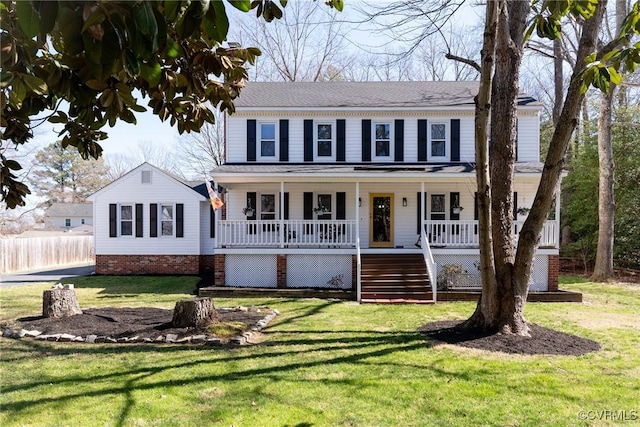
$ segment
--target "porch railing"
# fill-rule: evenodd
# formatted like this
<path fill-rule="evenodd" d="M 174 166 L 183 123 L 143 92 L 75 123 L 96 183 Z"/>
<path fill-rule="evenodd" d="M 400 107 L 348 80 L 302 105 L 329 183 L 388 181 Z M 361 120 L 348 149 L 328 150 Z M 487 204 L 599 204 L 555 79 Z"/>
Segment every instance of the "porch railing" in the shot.
<path fill-rule="evenodd" d="M 216 237 L 217 247 L 338 247 L 351 248 L 356 246 L 356 225 L 355 220 L 257 220 L 253 221 L 241 220 L 222 220 L 217 222 Z"/>
<path fill-rule="evenodd" d="M 427 238 L 431 246 L 456 247 L 477 247 L 479 244 L 478 231 L 478 221 L 472 220 L 465 220 L 453 221 L 449 220 L 447 221 L 425 221 L 425 230 Z M 543 226 L 539 243 L 539 247 L 558 247 L 558 226 L 556 221 L 546 221 Z M 516 240 L 525 221 L 514 221 L 514 232 Z"/>

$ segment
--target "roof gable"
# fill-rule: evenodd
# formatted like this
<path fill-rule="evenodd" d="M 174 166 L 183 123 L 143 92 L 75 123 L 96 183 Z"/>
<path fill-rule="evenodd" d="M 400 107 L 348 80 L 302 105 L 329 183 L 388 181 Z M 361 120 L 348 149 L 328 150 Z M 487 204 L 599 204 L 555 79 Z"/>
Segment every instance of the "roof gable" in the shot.
<path fill-rule="evenodd" d="M 130 171 L 88 197 L 88 200 L 95 201 L 100 195 L 113 190 L 122 183 L 130 180 L 136 175 L 141 175 L 142 171 L 151 171 L 153 175 L 158 174 L 168 181 L 173 183 L 180 188 L 184 189 L 185 193 L 199 198 L 204 199 L 206 198 L 199 192 L 189 185 L 184 183 L 157 167 L 147 162 L 145 162 Z"/>

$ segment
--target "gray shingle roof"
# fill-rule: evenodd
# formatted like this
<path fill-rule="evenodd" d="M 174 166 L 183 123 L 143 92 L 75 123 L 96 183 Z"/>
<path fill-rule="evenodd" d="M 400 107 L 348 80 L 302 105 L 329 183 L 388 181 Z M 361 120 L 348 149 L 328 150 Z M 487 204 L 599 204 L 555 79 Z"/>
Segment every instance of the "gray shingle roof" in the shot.
<path fill-rule="evenodd" d="M 453 107 L 460 106 L 473 107 L 478 88 L 478 81 L 458 81 L 418 82 L 411 82 L 249 82 L 235 102 L 239 110 L 243 108 L 277 107 L 284 108 L 408 108 L 433 107 Z M 538 101 L 525 94 L 520 94 L 518 105 L 541 105 Z"/>
<path fill-rule="evenodd" d="M 49 217 L 55 216 L 56 217 L 68 216 L 69 217 L 92 217 L 93 213 L 93 203 L 53 203 L 46 211 L 45 215 Z"/>

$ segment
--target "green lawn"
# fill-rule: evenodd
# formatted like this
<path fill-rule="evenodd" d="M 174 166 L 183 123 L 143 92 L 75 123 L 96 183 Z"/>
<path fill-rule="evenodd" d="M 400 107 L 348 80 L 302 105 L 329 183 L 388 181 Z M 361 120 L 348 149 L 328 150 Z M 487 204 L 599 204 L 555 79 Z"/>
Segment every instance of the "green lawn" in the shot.
<path fill-rule="evenodd" d="M 511 356 L 439 345 L 424 340 L 415 329 L 433 320 L 464 319 L 473 312 L 473 303 L 440 303 L 434 306 L 369 305 L 314 299 L 218 299 L 215 306 L 267 305 L 282 312 L 269 326 L 265 342 L 258 346 L 228 349 L 191 346 L 72 344 L 1 339 L 0 384 L 0 426 L 198 426 L 209 425 L 232 426 L 523 426 L 640 425 L 640 287 L 594 284 L 565 277 L 562 289 L 584 292 L 584 303 L 529 303 L 525 309 L 529 321 L 595 340 L 603 346 L 602 351 L 579 357 L 545 356 Z M 198 280 L 191 277 L 149 278 L 93 277 L 72 279 L 82 307 L 151 305 L 171 309 L 176 301 L 192 293 Z M 0 290 L 0 324 L 17 317 L 40 314 L 42 291 L 52 284 L 35 285 Z M 616 422 L 610 410 L 628 420 Z"/>

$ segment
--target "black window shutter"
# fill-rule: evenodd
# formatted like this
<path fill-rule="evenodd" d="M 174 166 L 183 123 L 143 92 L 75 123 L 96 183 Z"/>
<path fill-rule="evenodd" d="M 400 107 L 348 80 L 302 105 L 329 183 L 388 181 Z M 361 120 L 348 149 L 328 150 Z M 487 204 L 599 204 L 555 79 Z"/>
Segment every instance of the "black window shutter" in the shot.
<path fill-rule="evenodd" d="M 460 119 L 451 119 L 451 161 L 460 161 Z"/>
<path fill-rule="evenodd" d="M 427 120 L 419 119 L 418 122 L 418 161 L 427 161 Z"/>
<path fill-rule="evenodd" d="M 117 237 L 117 205 L 115 204 L 109 204 L 109 237 Z"/>
<path fill-rule="evenodd" d="M 289 218 L 289 194 L 290 193 L 286 192 L 284 194 L 284 215 L 283 219 L 286 220 L 290 219 Z"/>
<path fill-rule="evenodd" d="M 215 212 L 212 207 L 209 203 L 210 208 L 209 209 L 210 219 L 209 217 L 210 233 L 210 238 L 215 238 Z"/>
<path fill-rule="evenodd" d="M 157 220 L 158 212 L 158 208 L 157 204 L 150 204 L 150 237 L 157 237 L 158 235 L 158 227 Z"/>
<path fill-rule="evenodd" d="M 422 194 L 419 192 L 417 192 L 417 204 L 416 202 L 417 210 L 417 234 L 421 234 L 421 228 L 420 230 L 421 222 L 421 214 Z"/>
<path fill-rule="evenodd" d="M 182 204 L 176 204 L 176 237 L 180 238 L 184 237 L 184 205 Z"/>
<path fill-rule="evenodd" d="M 513 194 L 513 217 L 516 221 L 518 216 L 517 210 L 518 212 L 518 194 L 519 193 L 515 192 Z"/>
<path fill-rule="evenodd" d="M 453 207 L 456 206 L 460 207 L 460 193 L 458 192 L 450 192 L 450 219 L 453 220 L 459 220 L 460 218 L 460 214 L 458 213 L 454 213 L 453 211 Z"/>
<path fill-rule="evenodd" d="M 246 219 L 249 220 L 256 220 L 257 216 L 258 207 L 257 204 L 257 193 L 255 192 L 247 192 L 247 206 L 249 206 L 250 205 L 253 210 L 253 212 L 251 216 L 247 216 Z"/>
<path fill-rule="evenodd" d="M 303 192 L 303 219 L 308 220 L 313 219 L 313 192 Z M 313 227 L 308 224 L 305 228 L 305 234 L 313 234 Z"/>
<path fill-rule="evenodd" d="M 404 120 L 400 119 L 395 120 L 394 131 L 394 161 L 398 162 L 402 162 L 404 159 Z"/>
<path fill-rule="evenodd" d="M 477 221 L 479 220 L 479 212 L 478 201 L 479 199 L 477 191 L 474 194 L 474 220 Z M 478 224 L 474 224 L 474 234 L 478 234 Z"/>
<path fill-rule="evenodd" d="M 371 120 L 365 119 L 362 122 L 362 162 L 371 162 Z"/>
<path fill-rule="evenodd" d="M 308 120 L 308 119 L 304 121 L 304 134 L 303 138 L 304 146 L 304 162 L 313 162 L 313 120 Z"/>
<path fill-rule="evenodd" d="M 478 196 L 478 194 L 476 191 L 474 194 L 474 220 L 478 221 L 479 217 Z"/>
<path fill-rule="evenodd" d="M 346 219 L 346 193 L 344 192 L 337 192 L 336 195 L 336 219 L 338 220 L 342 220 Z"/>
<path fill-rule="evenodd" d="M 135 236 L 138 237 L 143 237 L 143 205 L 141 204 L 136 204 L 135 207 Z"/>
<path fill-rule="evenodd" d="M 279 121 L 279 159 L 281 162 L 285 162 L 289 161 L 289 120 L 284 119 Z"/>
<path fill-rule="evenodd" d="M 257 154 L 256 145 L 256 120 L 247 120 L 247 161 L 256 161 L 256 152 Z"/>
<path fill-rule="evenodd" d="M 346 159 L 346 124 L 344 119 L 338 119 L 336 123 L 337 137 L 336 161 L 344 162 Z"/>

